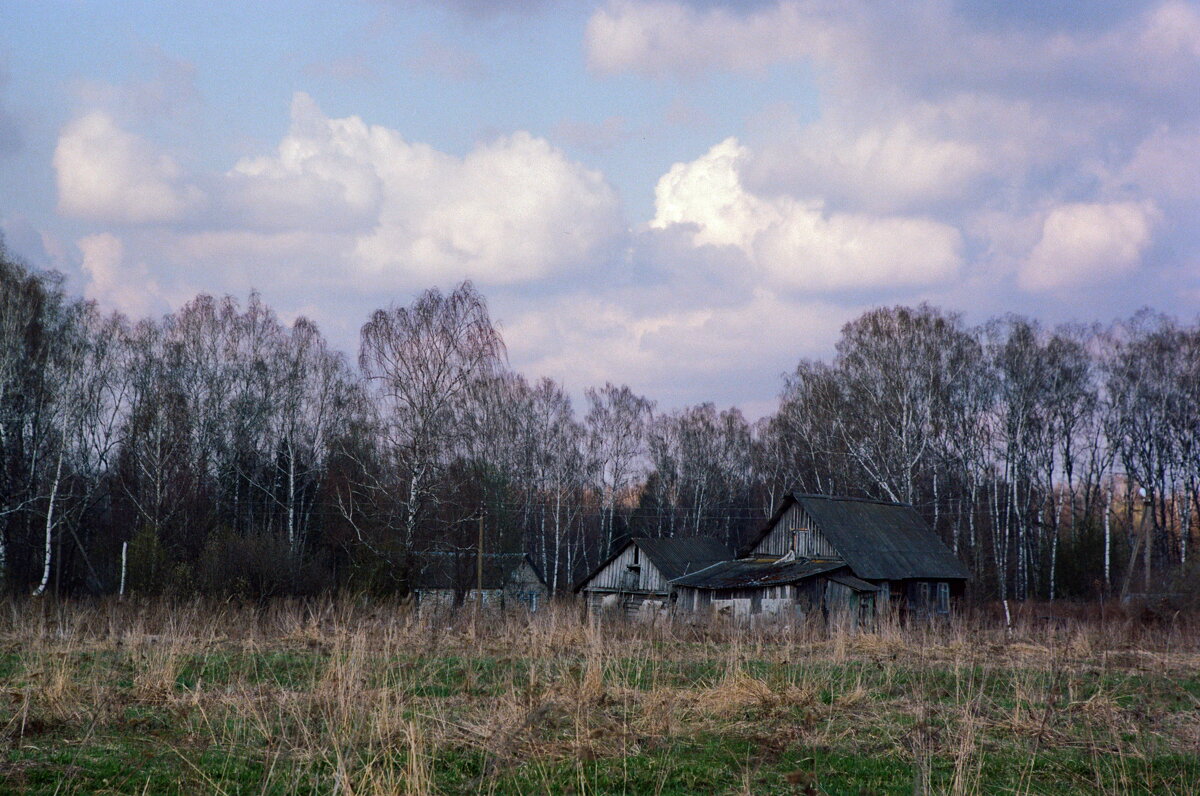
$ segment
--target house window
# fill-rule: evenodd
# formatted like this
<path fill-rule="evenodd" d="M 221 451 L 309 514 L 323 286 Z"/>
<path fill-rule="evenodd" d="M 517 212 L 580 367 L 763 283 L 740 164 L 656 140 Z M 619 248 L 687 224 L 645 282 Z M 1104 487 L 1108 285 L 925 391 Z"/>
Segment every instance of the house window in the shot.
<path fill-rule="evenodd" d="M 809 537 L 810 529 L 801 527 L 792 529 L 792 550 L 799 554 L 809 552 Z"/>
<path fill-rule="evenodd" d="M 920 608 L 927 609 L 930 604 L 930 584 L 927 582 L 921 582 L 918 589 Z"/>
<path fill-rule="evenodd" d="M 939 582 L 937 585 L 937 612 L 943 614 L 949 614 L 950 598 L 950 591 L 948 582 Z"/>
<path fill-rule="evenodd" d="M 640 550 L 635 544 L 633 551 L 633 565 L 640 565 Z"/>

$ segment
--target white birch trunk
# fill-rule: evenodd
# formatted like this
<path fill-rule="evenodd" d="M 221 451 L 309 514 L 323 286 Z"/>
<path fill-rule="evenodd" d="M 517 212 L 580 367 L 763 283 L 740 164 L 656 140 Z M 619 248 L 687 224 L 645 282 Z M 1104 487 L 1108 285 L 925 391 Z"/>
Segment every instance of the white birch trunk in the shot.
<path fill-rule="evenodd" d="M 52 534 L 54 523 L 54 512 L 57 492 L 61 476 L 63 452 L 60 448 L 56 471 L 49 499 L 45 527 L 45 542 L 43 574 L 39 586 L 33 591 L 33 596 L 41 596 L 46 590 L 50 576 L 52 561 Z"/>
<path fill-rule="evenodd" d="M 288 473 L 287 533 L 289 551 L 294 555 L 296 551 L 295 504 L 295 462 L 294 447 L 290 438 L 287 445 L 289 458 Z"/>

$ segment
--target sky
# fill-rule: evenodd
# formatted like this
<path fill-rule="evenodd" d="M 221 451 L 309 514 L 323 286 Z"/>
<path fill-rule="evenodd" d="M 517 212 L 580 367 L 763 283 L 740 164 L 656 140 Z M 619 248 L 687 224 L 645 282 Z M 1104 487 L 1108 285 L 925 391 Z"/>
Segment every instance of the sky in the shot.
<path fill-rule="evenodd" d="M 841 326 L 871 306 L 929 302 L 976 323 L 1011 312 L 1055 322 L 1114 320 L 1145 306 L 1191 320 L 1200 304 L 1200 6 L 1183 0 L 1074 2 L 785 0 L 779 2 L 506 0 L 289 2 L 112 2 L 0 0 L 0 227 L 9 250 L 34 267 L 60 271 L 70 292 L 137 318 L 168 313 L 200 292 L 244 296 L 256 289 L 285 321 L 306 314 L 351 358 L 368 313 L 468 279 L 486 296 L 515 368 L 532 379 L 548 375 L 578 395 L 588 386 L 627 384 L 665 409 L 709 401 L 760 416 L 773 410 L 785 374 L 803 358 L 830 358 Z"/>

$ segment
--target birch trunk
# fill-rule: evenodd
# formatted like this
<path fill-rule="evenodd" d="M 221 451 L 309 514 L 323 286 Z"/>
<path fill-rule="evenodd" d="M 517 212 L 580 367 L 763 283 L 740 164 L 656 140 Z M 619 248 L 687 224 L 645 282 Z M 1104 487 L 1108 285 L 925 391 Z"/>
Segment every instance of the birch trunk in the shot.
<path fill-rule="evenodd" d="M 45 526 L 45 542 L 43 574 L 39 586 L 33 591 L 33 596 L 41 596 L 46 590 L 50 576 L 52 563 L 52 534 L 54 523 L 54 513 L 56 498 L 61 476 L 63 452 L 60 448 L 55 476 L 52 485 L 47 512 Z"/>

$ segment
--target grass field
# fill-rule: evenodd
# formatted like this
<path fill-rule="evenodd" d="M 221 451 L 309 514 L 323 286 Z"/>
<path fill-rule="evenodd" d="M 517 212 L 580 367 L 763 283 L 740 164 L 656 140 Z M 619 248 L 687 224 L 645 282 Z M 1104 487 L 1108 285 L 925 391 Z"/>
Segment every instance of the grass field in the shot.
<path fill-rule="evenodd" d="M 1200 626 L 1178 617 L 1147 626 L 1120 616 L 1103 621 L 1021 619 L 1011 631 L 985 619 L 958 619 L 949 627 L 917 630 L 891 627 L 869 634 L 830 634 L 818 628 L 741 629 L 725 627 L 586 625 L 572 606 L 524 617 L 489 615 L 421 620 L 398 605 L 349 600 L 265 605 L 145 602 L 59 603 L 27 600 L 0 604 L 0 792 L 27 793 L 642 794 L 1195 793 L 1200 781 Z"/>

